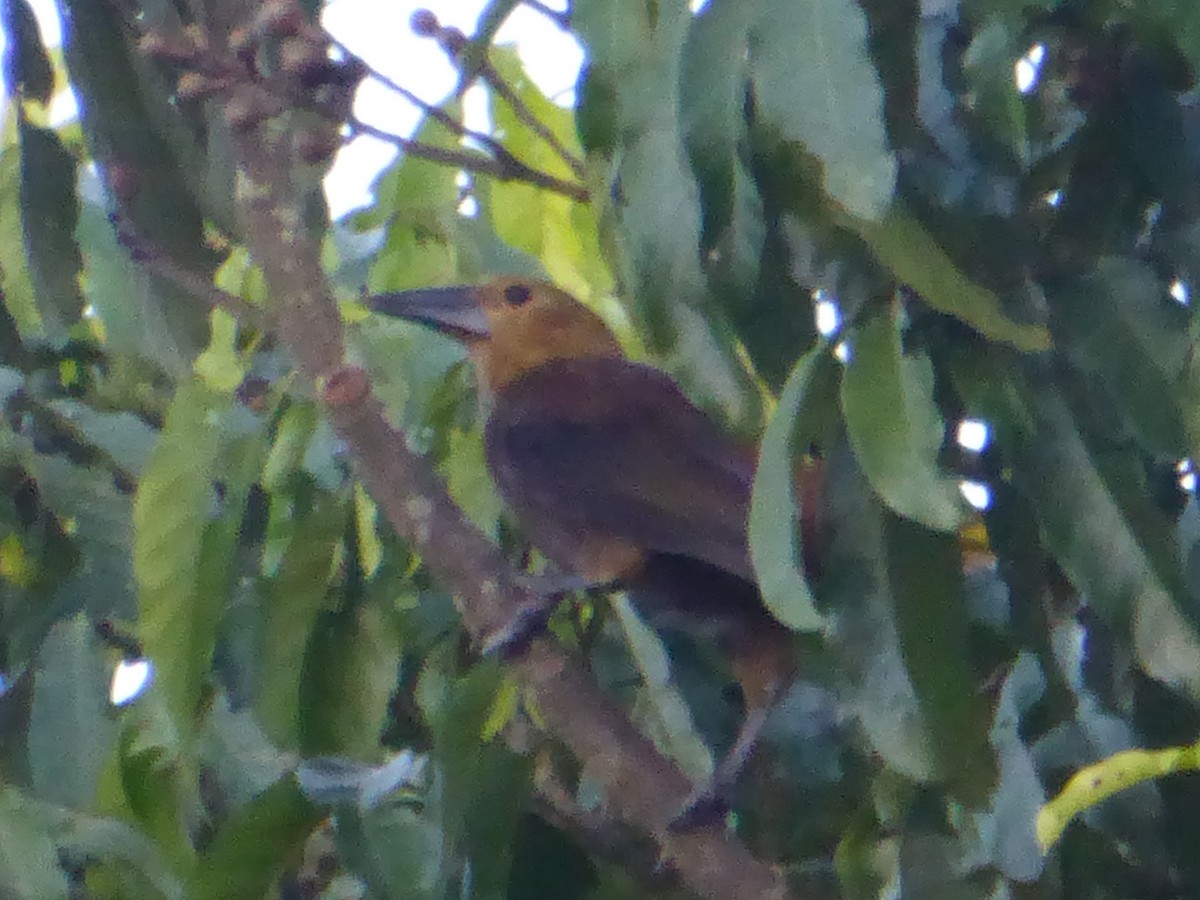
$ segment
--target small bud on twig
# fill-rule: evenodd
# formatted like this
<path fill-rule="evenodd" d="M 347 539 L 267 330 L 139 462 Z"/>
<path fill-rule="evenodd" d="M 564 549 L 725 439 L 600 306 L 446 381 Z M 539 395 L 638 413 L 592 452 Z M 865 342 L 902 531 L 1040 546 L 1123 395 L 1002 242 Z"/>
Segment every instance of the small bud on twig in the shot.
<path fill-rule="evenodd" d="M 410 18 L 410 28 L 414 34 L 424 37 L 435 37 L 442 28 L 437 17 L 431 10 L 422 8 L 413 12 Z"/>

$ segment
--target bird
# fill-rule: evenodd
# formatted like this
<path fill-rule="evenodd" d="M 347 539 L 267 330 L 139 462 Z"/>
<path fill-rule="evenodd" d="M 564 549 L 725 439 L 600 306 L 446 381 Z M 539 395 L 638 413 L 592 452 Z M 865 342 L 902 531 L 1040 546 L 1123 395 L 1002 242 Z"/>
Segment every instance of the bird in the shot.
<path fill-rule="evenodd" d="M 424 288 L 369 296 L 366 304 L 376 312 L 426 325 L 461 342 L 473 364 L 487 409 L 484 433 L 485 461 L 500 495 L 526 538 L 563 572 L 583 585 L 627 589 L 639 613 L 653 626 L 711 638 L 725 654 L 743 695 L 744 713 L 738 733 L 707 784 L 699 786 L 678 821 L 690 820 L 722 802 L 750 754 L 769 713 L 796 675 L 793 633 L 769 613 L 755 584 L 747 538 L 747 522 L 757 454 L 699 409 L 664 370 L 629 359 L 602 319 L 568 293 L 544 281 L 501 276 L 479 285 Z M 819 467 L 806 465 L 797 474 L 806 568 L 815 571 L 820 543 Z"/>

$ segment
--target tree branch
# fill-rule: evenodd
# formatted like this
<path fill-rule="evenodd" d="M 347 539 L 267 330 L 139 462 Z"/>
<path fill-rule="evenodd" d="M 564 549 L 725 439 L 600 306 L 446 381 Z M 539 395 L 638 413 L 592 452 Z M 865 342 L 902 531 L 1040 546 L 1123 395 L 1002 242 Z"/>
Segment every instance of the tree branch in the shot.
<path fill-rule="evenodd" d="M 404 437 L 389 426 L 362 370 L 346 366 L 342 324 L 328 281 L 319 264 L 319 248 L 306 231 L 293 176 L 297 169 L 290 115 L 269 115 L 273 101 L 248 74 L 225 102 L 241 172 L 237 200 L 246 243 L 262 269 L 277 312 L 279 336 L 291 352 L 302 374 L 317 385 L 331 424 L 350 449 L 357 472 L 397 532 L 416 545 L 436 578 L 455 595 L 465 626 L 477 642 L 484 642 L 524 610 L 542 606 L 542 598 L 524 587 L 495 545 L 469 522 L 439 482 L 429 461 L 410 452 Z M 667 826 L 692 789 L 686 777 L 607 699 L 577 661 L 549 637 L 538 636 L 512 664 L 526 684 L 534 690 L 543 719 L 589 771 L 604 784 L 610 812 L 659 840 L 664 860 L 692 890 L 704 897 L 785 898 L 788 889 L 781 873 L 754 858 L 737 839 L 714 826 L 676 835 Z"/>
<path fill-rule="evenodd" d="M 492 177 L 504 181 L 520 181 L 567 196 L 579 202 L 586 202 L 590 195 L 584 186 L 572 183 L 533 169 L 502 148 L 493 158 L 476 151 L 432 146 L 408 139 L 353 118 L 349 123 L 352 132 L 369 135 L 396 145 L 400 150 L 413 156 L 457 166 L 467 171 Z"/>
<path fill-rule="evenodd" d="M 439 106 L 428 103 L 413 92 L 363 61 L 344 45 L 334 41 L 333 46 L 358 63 L 368 75 L 405 99 L 453 133 L 477 143 L 491 156 L 464 150 L 460 152 L 428 146 L 370 125 L 355 117 L 349 123 L 352 131 L 373 136 L 394 144 L 412 155 L 458 165 L 466 170 L 505 180 L 520 180 L 570 197 L 580 202 L 587 202 L 588 194 L 586 188 L 537 170 L 520 160 L 492 136 L 469 128 Z M 582 164 L 567 152 L 543 124 L 535 120 L 527 124 L 546 140 L 567 161 L 575 175 L 581 179 L 585 176 Z M 501 82 L 496 92 L 507 91 L 505 97 L 521 119 L 533 115 L 514 97 L 507 99 L 513 92 Z M 498 75 L 489 66 L 488 71 L 498 79 Z"/>

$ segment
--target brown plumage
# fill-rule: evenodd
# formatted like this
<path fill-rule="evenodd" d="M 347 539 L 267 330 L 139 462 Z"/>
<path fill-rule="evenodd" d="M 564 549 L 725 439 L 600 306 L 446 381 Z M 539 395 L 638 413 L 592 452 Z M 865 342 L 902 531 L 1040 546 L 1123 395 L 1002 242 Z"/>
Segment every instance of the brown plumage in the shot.
<path fill-rule="evenodd" d="M 756 453 L 738 443 L 694 406 L 663 371 L 628 360 L 602 320 L 569 295 L 545 283 L 503 277 L 479 287 L 438 288 L 374 296 L 368 302 L 378 311 L 431 325 L 462 340 L 492 401 L 484 432 L 487 463 L 500 493 L 528 538 L 560 568 L 595 585 L 618 584 L 629 589 L 642 613 L 655 625 L 676 627 L 714 637 L 729 656 L 746 702 L 746 717 L 736 743 L 714 777 L 717 788 L 733 777 L 748 753 L 768 711 L 795 671 L 791 635 L 764 607 L 753 580 L 745 532 Z M 802 472 L 797 495 L 810 502 L 820 484 L 815 469 Z M 805 509 L 806 548 L 817 547 L 815 508 Z"/>

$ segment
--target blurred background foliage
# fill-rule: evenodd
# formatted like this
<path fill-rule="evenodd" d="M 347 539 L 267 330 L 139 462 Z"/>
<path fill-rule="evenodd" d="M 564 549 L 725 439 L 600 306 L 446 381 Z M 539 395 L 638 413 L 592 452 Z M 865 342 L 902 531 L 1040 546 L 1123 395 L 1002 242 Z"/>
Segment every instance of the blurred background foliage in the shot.
<path fill-rule="evenodd" d="M 574 109 L 542 97 L 512 50 L 489 42 L 515 3 L 496 0 L 458 52 L 464 82 L 486 83 L 494 132 L 472 152 L 494 162 L 505 153 L 556 181 L 557 189 L 405 152 L 377 181 L 373 206 L 329 223 L 313 172 L 311 213 L 344 306 L 353 352 L 413 446 L 431 455 L 469 517 L 527 563 L 483 466 L 473 387 L 456 346 L 415 326 L 365 317 L 352 300 L 362 287 L 375 292 L 524 272 L 553 279 L 602 313 L 632 353 L 668 368 L 696 401 L 740 434 L 765 439 L 751 527 L 756 570 L 779 617 L 805 626 L 806 671 L 780 708 L 735 795 L 730 825 L 807 897 L 1162 898 L 1200 895 L 1200 797 L 1188 754 L 1123 770 L 1092 770 L 1123 789 L 1096 806 L 1098 787 L 1054 809 L 1065 832 L 1051 848 L 1039 846 L 1035 817 L 1076 771 L 1125 749 L 1188 746 L 1200 735 L 1200 525 L 1191 458 L 1200 440 L 1200 380 L 1192 291 L 1200 274 L 1200 10 L 1191 3 L 1023 0 L 711 0 L 696 12 L 680 0 L 575 0 L 561 20 L 587 51 Z M 647 897 L 679 893 L 641 838 L 604 821 L 595 783 L 536 733 L 537 706 L 496 662 L 474 658 L 447 597 L 384 523 L 261 318 L 266 292 L 238 233 L 230 136 L 217 104 L 181 92 L 172 66 L 139 51 L 137 31 L 252 17 L 255 3 L 59 0 L 67 38 L 61 55 L 42 48 L 26 0 L 2 0 L 8 103 L 0 162 L 0 887 L 3 897 Z M 724 664 L 706 649 L 640 628 L 630 607 L 580 604 L 550 624 L 685 772 L 705 772 L 740 715 Z M 820 571 L 802 574 L 785 484 L 792 456 L 816 449 L 827 473 L 819 507 L 830 534 Z M 462 151 L 461 106 L 451 98 L 417 132 L 421 147 Z M 152 661 L 151 688 L 120 706 L 108 699 L 113 670 Z M 45 105 L 65 80 L 80 97 L 79 121 L 50 129 Z M 204 302 L 213 287 L 244 300 L 240 321 Z M 962 421 L 986 422 L 987 441 L 959 442 Z M 446 43 L 436 19 L 413 27 Z"/>

